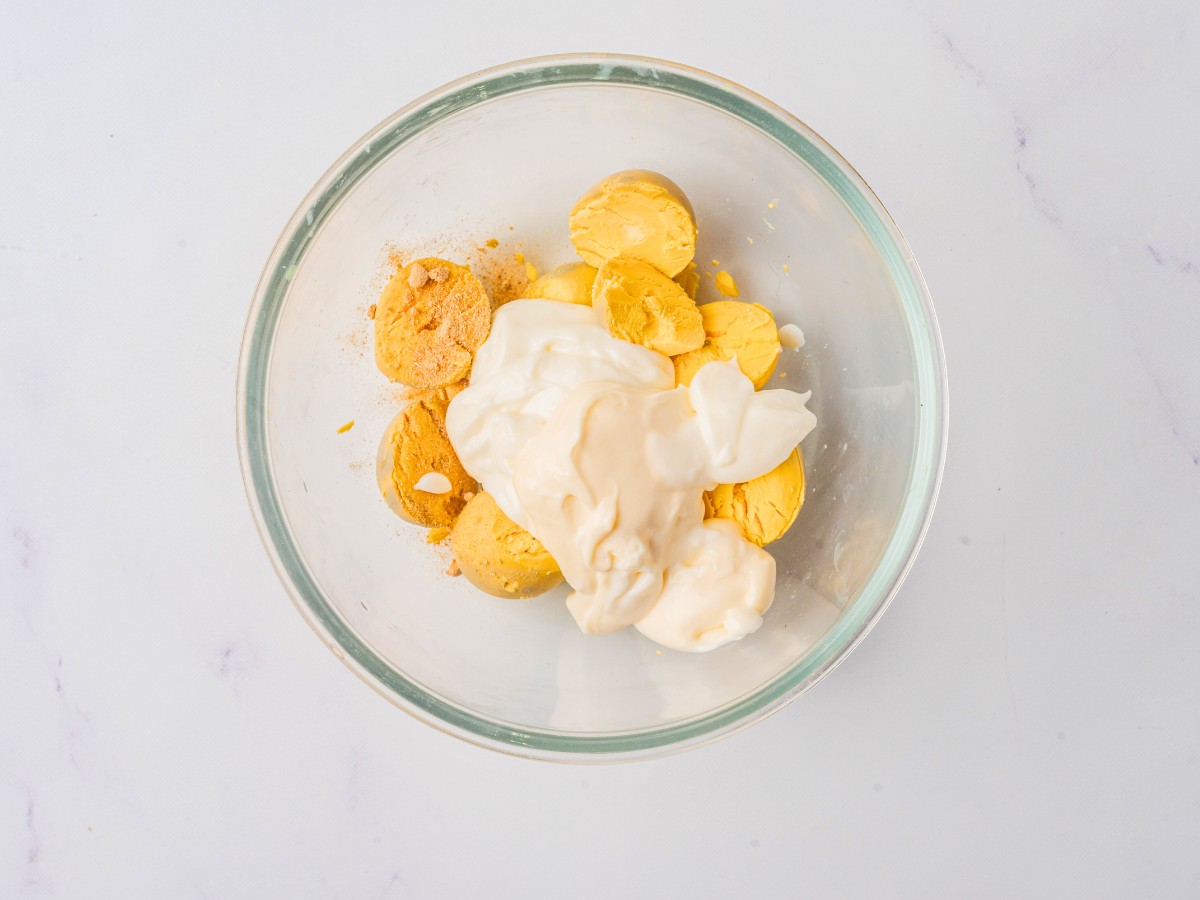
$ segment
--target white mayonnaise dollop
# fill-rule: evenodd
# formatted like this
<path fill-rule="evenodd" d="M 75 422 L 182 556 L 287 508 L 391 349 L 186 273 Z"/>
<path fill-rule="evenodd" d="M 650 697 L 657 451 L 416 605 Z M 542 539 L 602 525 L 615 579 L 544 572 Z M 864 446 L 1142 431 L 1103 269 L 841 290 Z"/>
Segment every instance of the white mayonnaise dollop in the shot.
<path fill-rule="evenodd" d="M 452 399 L 447 416 L 447 433 L 465 469 L 481 483 L 511 520 L 532 531 L 512 487 L 511 462 L 560 404 L 570 390 L 580 384 L 601 381 L 663 389 L 674 387 L 674 370 L 670 360 L 654 351 L 614 338 L 604 329 L 592 307 L 554 301 L 529 299 L 510 302 L 496 311 L 489 336 L 476 352 L 469 386 Z"/>
<path fill-rule="evenodd" d="M 663 646 L 690 651 L 709 650 L 756 630 L 774 595 L 774 558 L 744 538 L 734 522 L 703 521 L 702 492 L 718 484 L 745 481 L 767 472 L 784 460 L 816 423 L 805 405 L 809 395 L 785 390 L 756 391 L 734 361 L 706 365 L 687 387 L 675 388 L 671 362 L 661 355 L 609 336 L 589 307 L 522 299 L 498 309 L 490 336 L 476 355 L 470 385 L 451 401 L 447 422 L 449 436 L 462 462 L 512 519 L 538 536 L 557 561 L 573 590 L 567 605 L 584 632 L 607 633 L 632 625 Z"/>

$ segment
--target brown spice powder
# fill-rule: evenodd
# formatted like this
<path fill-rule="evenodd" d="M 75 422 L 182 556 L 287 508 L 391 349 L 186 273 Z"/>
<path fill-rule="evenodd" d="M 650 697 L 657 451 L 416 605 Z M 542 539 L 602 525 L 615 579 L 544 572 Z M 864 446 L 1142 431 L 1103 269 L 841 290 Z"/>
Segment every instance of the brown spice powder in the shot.
<path fill-rule="evenodd" d="M 524 296 L 530 283 L 529 274 L 525 261 L 518 262 L 515 256 L 484 256 L 470 263 L 470 268 L 480 280 L 491 297 L 493 309 Z"/>

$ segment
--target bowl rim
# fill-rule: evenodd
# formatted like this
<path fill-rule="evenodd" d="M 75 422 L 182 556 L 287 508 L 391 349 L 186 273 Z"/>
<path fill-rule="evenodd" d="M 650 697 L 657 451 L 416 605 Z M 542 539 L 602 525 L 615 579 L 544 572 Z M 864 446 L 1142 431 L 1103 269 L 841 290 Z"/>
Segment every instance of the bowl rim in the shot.
<path fill-rule="evenodd" d="M 783 708 L 826 676 L 858 645 L 893 600 L 916 557 L 929 526 L 943 474 L 948 434 L 947 376 L 941 336 L 927 286 L 908 245 L 886 209 L 854 168 L 816 132 L 778 105 L 730 80 L 686 65 L 649 57 L 602 53 L 567 53 L 523 59 L 497 65 L 452 81 L 404 105 L 357 141 L 320 178 L 289 220 L 261 272 L 243 331 L 237 380 L 236 433 L 244 487 L 260 539 L 293 604 L 321 639 L 352 672 L 392 703 L 427 725 L 476 745 L 522 757 L 564 762 L 613 762 L 654 757 L 700 746 L 742 730 Z M 265 405 L 272 338 L 289 284 L 306 249 L 339 203 L 371 168 L 424 129 L 477 104 L 526 90 L 578 84 L 615 84 L 659 90 L 707 104 L 772 137 L 812 169 L 843 199 L 882 257 L 898 292 L 914 356 L 917 405 L 916 440 L 904 504 L 887 546 L 871 577 L 822 638 L 788 669 L 742 697 L 691 719 L 646 729 L 589 734 L 532 729 L 482 716 L 401 675 L 347 624 L 320 591 L 292 537 L 275 489 L 267 450 Z"/>

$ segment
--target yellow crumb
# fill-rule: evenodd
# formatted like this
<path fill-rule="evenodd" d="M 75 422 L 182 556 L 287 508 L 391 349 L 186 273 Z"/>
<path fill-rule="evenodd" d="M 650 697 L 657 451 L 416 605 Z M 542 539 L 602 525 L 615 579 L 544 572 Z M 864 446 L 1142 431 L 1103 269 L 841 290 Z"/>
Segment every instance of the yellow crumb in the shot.
<path fill-rule="evenodd" d="M 732 276 L 725 270 L 720 270 L 715 277 L 715 283 L 718 290 L 723 294 L 730 297 L 739 297 L 739 291 L 736 283 Z"/>
<path fill-rule="evenodd" d="M 752 238 L 753 237 L 747 236 L 747 241 L 752 245 L 754 242 Z"/>
<path fill-rule="evenodd" d="M 788 264 L 784 264 L 783 267 L 785 274 L 790 274 L 790 268 Z"/>
<path fill-rule="evenodd" d="M 444 526 L 440 526 L 429 529 L 426 538 L 426 542 L 430 544 L 438 543 L 448 537 L 451 532 L 450 528 Z"/>
<path fill-rule="evenodd" d="M 531 263 L 525 262 L 524 264 L 527 280 L 530 282 L 536 281 L 539 276 L 538 270 Z"/>
<path fill-rule="evenodd" d="M 521 252 L 516 252 L 514 258 L 518 264 L 524 264 L 526 260 L 524 254 Z"/>
<path fill-rule="evenodd" d="M 711 265 L 715 267 L 721 266 L 719 260 L 715 259 L 715 258 L 711 260 Z"/>
<path fill-rule="evenodd" d="M 338 434 L 346 433 L 354 426 L 355 422 L 354 420 L 350 420 L 338 428 L 337 431 Z"/>
<path fill-rule="evenodd" d="M 490 238 L 485 242 L 487 247 L 495 249 L 494 248 L 498 247 L 499 241 L 495 238 Z"/>
<path fill-rule="evenodd" d="M 775 209 L 778 202 L 778 198 L 771 200 L 767 205 L 769 209 Z"/>

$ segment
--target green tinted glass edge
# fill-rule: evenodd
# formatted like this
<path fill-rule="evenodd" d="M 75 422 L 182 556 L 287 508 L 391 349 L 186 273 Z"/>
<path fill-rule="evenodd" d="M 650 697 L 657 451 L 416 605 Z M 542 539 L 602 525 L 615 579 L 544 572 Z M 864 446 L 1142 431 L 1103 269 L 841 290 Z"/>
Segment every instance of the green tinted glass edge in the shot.
<path fill-rule="evenodd" d="M 370 678 L 462 737 L 515 753 L 521 748 L 551 756 L 635 754 L 672 745 L 689 745 L 724 734 L 753 721 L 755 714 L 819 681 L 853 646 L 883 610 L 910 565 L 926 525 L 940 475 L 945 437 L 944 375 L 935 323 L 910 257 L 901 253 L 903 239 L 890 229 L 871 200 L 827 153 L 785 120 L 728 88 L 700 80 L 705 73 L 686 74 L 669 63 L 598 55 L 585 61 L 545 59 L 519 63 L 488 78 L 452 88 L 378 130 L 342 163 L 340 171 L 319 194 L 278 252 L 252 327 L 241 406 L 247 463 L 262 520 L 278 555 L 278 563 L 339 656 L 347 653 Z M 577 735 L 520 729 L 478 717 L 401 677 L 347 626 L 325 598 L 304 563 L 287 526 L 267 461 L 266 407 L 269 349 L 286 291 L 304 252 L 341 200 L 373 166 L 426 127 L 478 103 L 517 91 L 578 83 L 613 83 L 666 91 L 709 104 L 756 127 L 785 146 L 819 174 L 848 205 L 887 264 L 911 324 L 924 323 L 924 328 L 909 327 L 916 367 L 917 441 L 906 502 L 878 568 L 853 603 L 797 665 L 763 688 L 703 717 L 652 730 L 602 735 Z"/>

